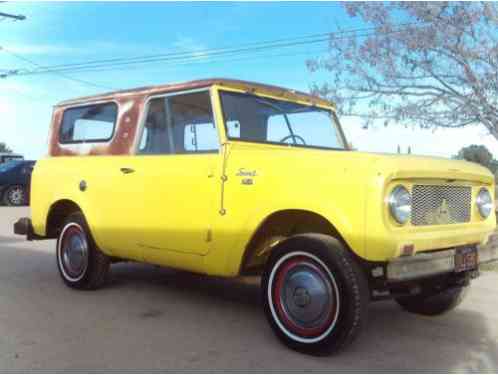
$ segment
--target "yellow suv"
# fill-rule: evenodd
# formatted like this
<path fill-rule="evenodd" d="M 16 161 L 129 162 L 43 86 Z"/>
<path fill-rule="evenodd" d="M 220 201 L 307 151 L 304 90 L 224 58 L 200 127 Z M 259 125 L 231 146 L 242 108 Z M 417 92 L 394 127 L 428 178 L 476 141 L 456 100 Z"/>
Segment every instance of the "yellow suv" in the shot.
<path fill-rule="evenodd" d="M 471 279 L 478 276 L 479 264 L 497 259 L 497 249 L 479 246 L 487 242 L 496 226 L 493 177 L 485 168 L 467 162 L 433 158 L 362 153 L 350 150 L 332 104 L 320 98 L 279 87 L 226 79 L 214 79 L 141 88 L 66 101 L 55 106 L 49 140 L 49 156 L 35 165 L 31 191 L 32 217 L 19 219 L 13 230 L 32 239 L 57 238 L 56 259 L 62 280 L 73 289 L 94 289 L 104 284 L 111 264 L 128 259 L 217 276 L 261 275 L 262 303 L 270 324 L 278 337 L 291 348 L 310 353 L 331 353 L 351 342 L 366 322 L 369 301 L 393 297 L 407 311 L 429 315 L 440 314 L 458 305 Z"/>

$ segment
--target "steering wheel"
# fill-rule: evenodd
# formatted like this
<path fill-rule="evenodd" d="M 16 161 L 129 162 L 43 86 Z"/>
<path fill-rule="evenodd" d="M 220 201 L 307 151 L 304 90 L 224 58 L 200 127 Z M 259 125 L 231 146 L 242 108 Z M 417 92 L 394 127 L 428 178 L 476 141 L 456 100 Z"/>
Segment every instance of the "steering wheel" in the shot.
<path fill-rule="evenodd" d="M 295 134 L 291 134 L 286 136 L 279 141 L 279 143 L 285 143 L 287 140 L 292 139 L 294 144 L 297 144 L 296 140 L 299 140 L 304 145 L 306 145 L 306 143 L 303 137 L 300 136 Z"/>

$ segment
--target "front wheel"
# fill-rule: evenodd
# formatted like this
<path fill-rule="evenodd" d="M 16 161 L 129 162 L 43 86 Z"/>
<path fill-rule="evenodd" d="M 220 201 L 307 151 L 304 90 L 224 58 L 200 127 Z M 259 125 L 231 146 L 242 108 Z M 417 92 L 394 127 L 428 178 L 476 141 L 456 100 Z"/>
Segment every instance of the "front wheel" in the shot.
<path fill-rule="evenodd" d="M 3 198 L 4 204 L 8 206 L 21 206 L 26 205 L 28 201 L 27 192 L 24 186 L 19 185 L 11 186 L 5 190 Z"/>
<path fill-rule="evenodd" d="M 428 293 L 406 297 L 401 297 L 396 299 L 397 303 L 405 310 L 409 312 L 423 315 L 432 316 L 439 315 L 449 311 L 457 307 L 463 300 L 469 287 L 456 287 L 441 292 L 426 294 Z"/>
<path fill-rule="evenodd" d="M 59 272 L 65 284 L 71 288 L 80 289 L 97 289 L 105 283 L 110 266 L 110 260 L 97 246 L 91 235 L 89 228 L 83 215 L 79 212 L 70 215 L 65 221 L 58 237 L 56 253 Z"/>
<path fill-rule="evenodd" d="M 272 328 L 281 341 L 291 348 L 303 352 L 318 355 L 330 354 L 337 351 L 352 342 L 366 322 L 369 298 L 367 282 L 363 273 L 350 255 L 338 241 L 328 236 L 315 234 L 293 236 L 280 245 L 272 252 L 262 278 L 263 302 L 266 315 Z"/>

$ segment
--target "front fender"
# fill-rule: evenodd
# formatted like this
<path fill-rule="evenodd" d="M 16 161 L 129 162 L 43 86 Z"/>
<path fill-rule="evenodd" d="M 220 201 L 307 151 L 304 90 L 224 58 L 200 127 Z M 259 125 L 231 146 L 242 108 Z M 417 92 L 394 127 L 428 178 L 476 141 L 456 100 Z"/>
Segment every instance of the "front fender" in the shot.
<path fill-rule="evenodd" d="M 278 212 L 290 210 L 306 211 L 320 216 L 327 220 L 336 230 L 349 247 L 360 257 L 364 256 L 365 252 L 364 243 L 364 228 L 363 215 L 351 215 L 351 208 L 349 210 L 331 202 L 325 205 L 321 205 L 317 204 L 313 205 L 274 205 L 270 207 L 259 206 L 253 210 L 244 226 L 245 230 L 236 238 L 233 246 L 230 246 L 230 250 L 227 255 L 226 271 L 230 275 L 236 275 L 239 271 L 244 258 L 244 254 L 253 236 L 269 217 Z"/>

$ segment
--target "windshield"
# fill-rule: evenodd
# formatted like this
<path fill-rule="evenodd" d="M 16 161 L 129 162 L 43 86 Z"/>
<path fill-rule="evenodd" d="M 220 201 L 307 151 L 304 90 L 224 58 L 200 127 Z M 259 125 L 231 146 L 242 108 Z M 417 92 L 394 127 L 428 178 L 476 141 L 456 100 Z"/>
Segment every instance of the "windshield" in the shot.
<path fill-rule="evenodd" d="M 16 167 L 17 166 L 23 162 L 19 160 L 11 160 L 1 164 L 0 165 L 0 173 L 5 172 Z"/>
<path fill-rule="evenodd" d="M 243 141 L 262 143 L 282 144 L 295 146 L 334 149 L 345 149 L 345 141 L 339 126 L 331 111 L 316 107 L 280 100 L 259 97 L 254 95 L 225 92 L 221 92 L 221 99 L 228 138 Z"/>

